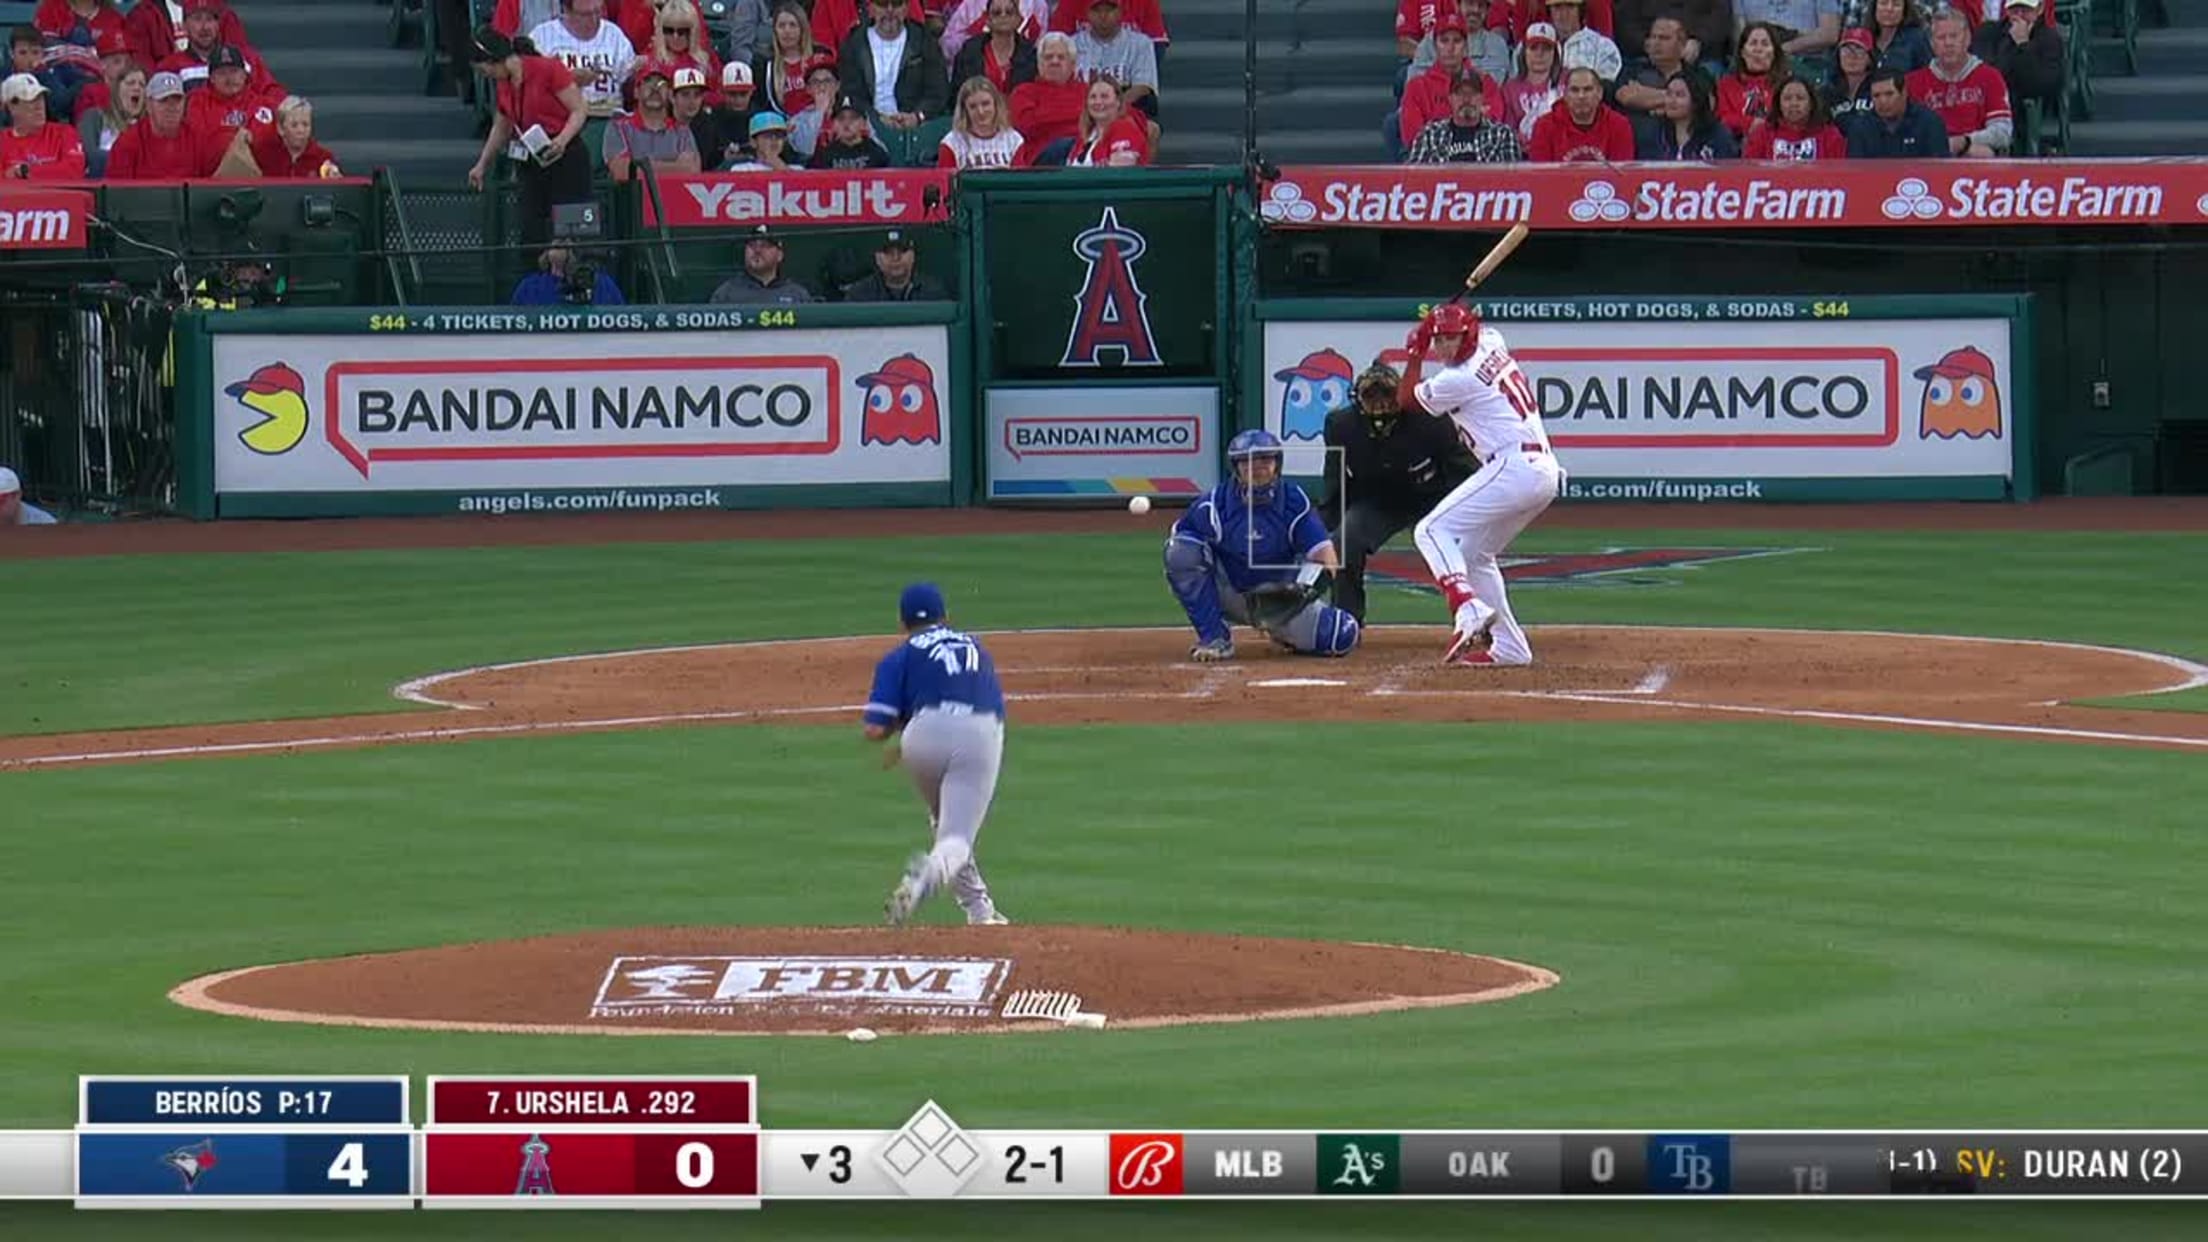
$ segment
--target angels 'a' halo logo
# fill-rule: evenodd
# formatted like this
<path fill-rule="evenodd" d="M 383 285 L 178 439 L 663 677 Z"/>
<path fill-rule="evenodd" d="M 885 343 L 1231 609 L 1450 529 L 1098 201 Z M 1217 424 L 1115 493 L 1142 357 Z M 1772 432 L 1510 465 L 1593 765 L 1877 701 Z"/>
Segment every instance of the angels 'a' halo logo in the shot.
<path fill-rule="evenodd" d="M 1137 281 L 1135 266 L 1147 250 L 1147 240 L 1135 229 L 1122 225 L 1113 206 L 1103 208 L 1098 224 L 1074 236 L 1071 249 L 1087 263 L 1086 278 L 1074 298 L 1076 306 L 1060 366 L 1102 368 L 1106 351 L 1117 355 L 1115 365 L 1151 367 L 1163 366 L 1147 312 L 1147 297 Z"/>

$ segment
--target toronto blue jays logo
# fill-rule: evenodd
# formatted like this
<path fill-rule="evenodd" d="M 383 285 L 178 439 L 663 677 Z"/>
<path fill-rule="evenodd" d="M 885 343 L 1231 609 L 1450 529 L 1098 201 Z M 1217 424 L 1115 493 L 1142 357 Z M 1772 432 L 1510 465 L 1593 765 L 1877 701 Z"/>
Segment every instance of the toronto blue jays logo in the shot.
<path fill-rule="evenodd" d="M 1116 366 L 1162 366 L 1146 307 L 1147 297 L 1137 282 L 1134 267 L 1148 247 L 1143 235 L 1121 224 L 1113 207 L 1106 206 L 1096 226 L 1077 234 L 1071 248 L 1088 264 L 1086 279 L 1076 296 L 1075 314 L 1061 365 L 1069 367 L 1102 367 L 1105 352 L 1117 354 Z"/>
<path fill-rule="evenodd" d="M 160 1161 L 179 1174 L 186 1192 L 194 1191 L 203 1177 L 217 1165 L 217 1157 L 211 1140 L 202 1140 L 197 1143 L 172 1150 L 162 1156 Z"/>

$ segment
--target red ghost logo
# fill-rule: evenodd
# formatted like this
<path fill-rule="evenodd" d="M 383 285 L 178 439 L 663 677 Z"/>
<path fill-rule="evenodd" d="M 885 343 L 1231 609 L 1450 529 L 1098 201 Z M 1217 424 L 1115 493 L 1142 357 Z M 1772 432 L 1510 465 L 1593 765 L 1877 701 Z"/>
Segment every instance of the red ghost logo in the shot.
<path fill-rule="evenodd" d="M 888 360 L 876 371 L 862 376 L 855 382 L 865 391 L 861 435 L 861 444 L 893 444 L 903 442 L 919 445 L 941 442 L 942 424 L 935 377 L 929 364 L 910 352 Z"/>

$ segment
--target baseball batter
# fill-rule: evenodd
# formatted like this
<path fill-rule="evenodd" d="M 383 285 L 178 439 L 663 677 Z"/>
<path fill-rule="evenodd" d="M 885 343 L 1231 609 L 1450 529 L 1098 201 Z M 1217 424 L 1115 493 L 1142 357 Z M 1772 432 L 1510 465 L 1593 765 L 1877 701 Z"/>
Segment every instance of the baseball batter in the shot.
<path fill-rule="evenodd" d="M 1231 659 L 1235 654 L 1229 621 L 1258 628 L 1279 644 L 1301 654 L 1344 656 L 1358 645 L 1361 627 L 1354 616 L 1319 599 L 1340 562 L 1325 525 L 1306 493 L 1297 485 L 1280 478 L 1284 449 L 1277 436 L 1262 430 L 1246 430 L 1229 441 L 1228 456 L 1234 476 L 1206 493 L 1177 520 L 1164 549 L 1165 578 L 1197 634 L 1190 658 L 1204 663 Z"/>
<path fill-rule="evenodd" d="M 1002 758 L 1005 718 L 1004 698 L 991 656 L 972 635 L 948 627 L 944 599 L 935 584 L 922 582 L 905 587 L 898 604 L 906 638 L 879 661 L 863 719 L 867 739 L 883 743 L 902 734 L 902 762 L 930 813 L 933 850 L 915 855 L 884 906 L 889 924 L 902 926 L 931 894 L 950 887 L 970 925 L 1002 925 L 1010 922 L 996 908 L 975 859 L 975 843 L 994 796 Z M 894 763 L 898 752 L 894 746 L 884 760 Z"/>
<path fill-rule="evenodd" d="M 1564 474 L 1550 446 L 1530 384 L 1514 360 L 1501 333 L 1485 326 L 1471 309 L 1453 302 L 1434 308 L 1409 335 L 1409 357 L 1398 398 L 1403 408 L 1448 418 L 1483 466 L 1448 494 L 1414 528 L 1415 543 L 1446 598 L 1456 628 L 1443 662 L 1477 666 L 1525 666 L 1534 662 L 1530 643 L 1511 611 L 1497 555 L 1561 493 Z M 1422 366 L 1430 354 L 1446 364 L 1430 379 L 1422 378 Z"/>

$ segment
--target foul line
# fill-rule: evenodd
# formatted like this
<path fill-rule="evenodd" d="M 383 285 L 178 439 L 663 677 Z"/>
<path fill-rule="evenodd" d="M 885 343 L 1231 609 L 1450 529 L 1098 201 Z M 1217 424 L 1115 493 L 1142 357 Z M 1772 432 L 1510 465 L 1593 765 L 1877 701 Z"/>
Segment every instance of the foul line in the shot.
<path fill-rule="evenodd" d="M 1666 708 L 1702 712 L 1714 712 L 1970 732 L 2055 737 L 2068 739 L 2208 748 L 2208 739 L 2057 727 L 2009 724 L 1812 709 L 1793 709 L 1636 697 L 1619 694 L 1560 691 L 1496 691 L 1512 697 Z"/>

